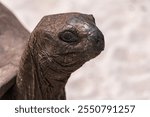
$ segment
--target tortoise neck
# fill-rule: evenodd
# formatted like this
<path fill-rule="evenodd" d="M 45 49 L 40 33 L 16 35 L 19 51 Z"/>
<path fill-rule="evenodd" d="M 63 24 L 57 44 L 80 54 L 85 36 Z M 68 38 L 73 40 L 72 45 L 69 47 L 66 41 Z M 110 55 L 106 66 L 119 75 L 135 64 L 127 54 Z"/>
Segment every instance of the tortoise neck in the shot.
<path fill-rule="evenodd" d="M 41 64 L 38 59 L 38 53 L 32 50 L 32 48 L 27 47 L 21 59 L 20 66 L 18 74 L 16 81 L 18 83 L 16 83 L 18 94 L 17 98 L 20 99 L 66 99 L 65 92 L 65 86 L 69 77 L 70 77 L 70 74 L 61 73 L 53 68 L 53 63 L 52 63 L 49 61 Z"/>

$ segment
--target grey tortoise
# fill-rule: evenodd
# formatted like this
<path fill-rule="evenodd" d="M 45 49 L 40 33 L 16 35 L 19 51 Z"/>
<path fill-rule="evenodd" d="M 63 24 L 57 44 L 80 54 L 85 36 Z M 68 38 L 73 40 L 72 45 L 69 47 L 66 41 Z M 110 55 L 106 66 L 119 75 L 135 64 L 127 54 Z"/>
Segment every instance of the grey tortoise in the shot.
<path fill-rule="evenodd" d="M 24 28 L 24 27 L 13 14 L 13 13 L 0 3 L 0 99 L 4 99 L 6 100 L 10 99 L 17 100 L 45 100 L 43 99 L 52 100 L 61 100 L 66 99 L 65 88 L 66 83 L 72 72 L 73 72 L 82 66 L 86 62 L 100 54 L 104 49 L 104 37 L 101 31 L 96 26 L 94 17 L 91 15 L 73 12 L 71 13 L 66 13 L 44 16 L 35 28 L 31 34 L 27 29 Z"/>

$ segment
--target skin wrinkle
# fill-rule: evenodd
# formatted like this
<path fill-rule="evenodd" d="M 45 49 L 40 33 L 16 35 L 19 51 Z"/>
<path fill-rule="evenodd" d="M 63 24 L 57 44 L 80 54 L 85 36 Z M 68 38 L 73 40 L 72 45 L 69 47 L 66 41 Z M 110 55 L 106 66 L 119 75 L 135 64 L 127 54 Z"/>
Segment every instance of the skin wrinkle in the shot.
<path fill-rule="evenodd" d="M 48 94 L 52 94 L 52 88 L 54 88 L 54 86 L 48 81 L 46 77 L 42 74 L 43 72 L 40 72 L 41 74 L 35 73 L 39 76 L 36 78 L 41 78 L 35 81 L 39 81 L 39 83 L 38 83 L 40 87 L 39 88 L 40 91 L 42 96 L 46 95 L 45 96 L 45 97 L 41 97 L 44 99 L 46 96 L 47 99 L 48 95 Z M 45 54 L 46 55 L 50 55 L 46 52 L 48 51 L 43 51 L 41 52 Z M 49 57 L 48 56 L 44 57 L 47 59 L 47 57 L 49 61 Z M 37 71 L 42 71 L 42 70 L 41 66 L 40 68 L 41 69 Z M 36 46 L 37 49 L 40 48 L 37 44 L 37 48 Z M 49 70 L 47 71 L 51 71 L 48 69 L 50 67 L 46 68 Z M 39 69 L 37 66 L 36 69 L 38 69 Z M 35 54 L 36 53 L 32 54 L 35 55 Z M 35 56 L 31 57 L 34 58 L 34 57 Z M 44 70 L 46 69 L 44 68 L 43 68 Z M 48 63 L 51 61 L 47 62 Z M 35 65 L 37 64 L 36 62 Z M 41 56 L 43 56 L 42 54 Z M 47 61 L 46 59 L 45 61 Z"/>
<path fill-rule="evenodd" d="M 42 19 L 34 30 L 31 34 L 21 59 L 19 71 L 18 75 L 16 78 L 16 84 L 12 92 L 15 97 L 12 97 L 12 99 L 66 99 L 65 86 L 72 72 L 73 72 L 82 66 L 84 63 L 100 54 L 102 50 L 94 48 L 100 47 L 104 47 L 104 40 L 100 38 L 92 39 L 93 37 L 88 33 L 98 28 L 93 24 L 95 24 L 92 18 L 89 18 L 89 15 L 77 13 L 67 13 L 65 14 L 61 14 L 46 16 Z M 73 43 L 65 42 L 59 38 L 60 33 L 64 33 L 66 30 L 69 31 L 78 37 L 77 42 Z M 98 29 L 97 32 L 93 34 L 95 37 L 99 37 L 96 35 L 103 35 Z M 96 39 L 101 42 L 101 44 L 96 42 Z M 75 19 L 78 22 L 74 22 Z"/>
<path fill-rule="evenodd" d="M 39 81 L 39 89 L 41 93 L 41 96 L 43 96 L 42 98 L 44 98 L 44 95 L 49 93 L 51 94 L 51 88 L 52 88 L 52 84 L 45 78 L 45 76 L 43 75 L 43 72 L 41 72 L 42 70 L 40 66 L 40 63 L 38 63 L 38 60 L 36 61 L 37 63 L 34 63 L 38 65 L 36 69 L 38 69 L 37 74 L 39 73 L 38 77 L 37 78 L 38 78 L 37 81 Z M 37 45 L 37 48 L 40 48 L 40 46 L 39 45 Z M 46 95 L 46 97 L 49 97 Z M 49 57 L 47 57 L 48 59 Z M 40 49 L 39 49 L 40 50 Z M 46 51 L 45 51 L 46 52 Z M 39 71 L 40 71 L 40 72 Z M 36 89 L 36 88 L 35 89 Z"/>

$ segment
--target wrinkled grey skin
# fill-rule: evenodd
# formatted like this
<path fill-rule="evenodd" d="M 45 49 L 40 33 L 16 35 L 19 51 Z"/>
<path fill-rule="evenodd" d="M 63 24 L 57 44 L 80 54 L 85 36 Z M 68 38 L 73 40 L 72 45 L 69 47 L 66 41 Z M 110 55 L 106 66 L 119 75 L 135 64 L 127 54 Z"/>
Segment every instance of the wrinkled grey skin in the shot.
<path fill-rule="evenodd" d="M 93 16 L 79 13 L 64 13 L 66 14 L 61 14 L 45 16 L 39 23 L 31 34 L 29 40 L 28 40 L 21 58 L 18 71 L 16 75 L 16 81 L 13 87 L 12 87 L 3 95 L 2 99 L 66 99 L 65 92 L 65 87 L 66 83 L 72 72 L 73 72 L 82 66 L 86 62 L 100 54 L 104 47 L 104 36 L 96 26 Z M 11 40 L 11 38 L 8 39 Z M 69 36 L 68 34 L 69 31 Z"/>

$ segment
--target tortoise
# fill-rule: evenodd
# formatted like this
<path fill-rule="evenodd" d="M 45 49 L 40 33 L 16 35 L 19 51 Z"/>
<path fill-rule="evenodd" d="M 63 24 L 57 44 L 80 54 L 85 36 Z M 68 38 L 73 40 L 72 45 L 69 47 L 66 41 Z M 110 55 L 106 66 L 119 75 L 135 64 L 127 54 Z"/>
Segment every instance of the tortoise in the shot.
<path fill-rule="evenodd" d="M 76 12 L 64 13 L 50 15 L 44 16 L 35 28 L 31 33 L 23 26 L 12 12 L 0 3 L 0 99 L 10 99 L 17 100 L 19 99 L 42 100 L 46 99 L 51 100 L 53 99 L 58 100 L 62 100 L 66 99 L 65 86 L 72 72 L 76 71 L 79 68 L 86 62 L 99 55 L 104 49 L 104 36 L 95 24 L 95 20 L 93 15 L 80 13 Z"/>

